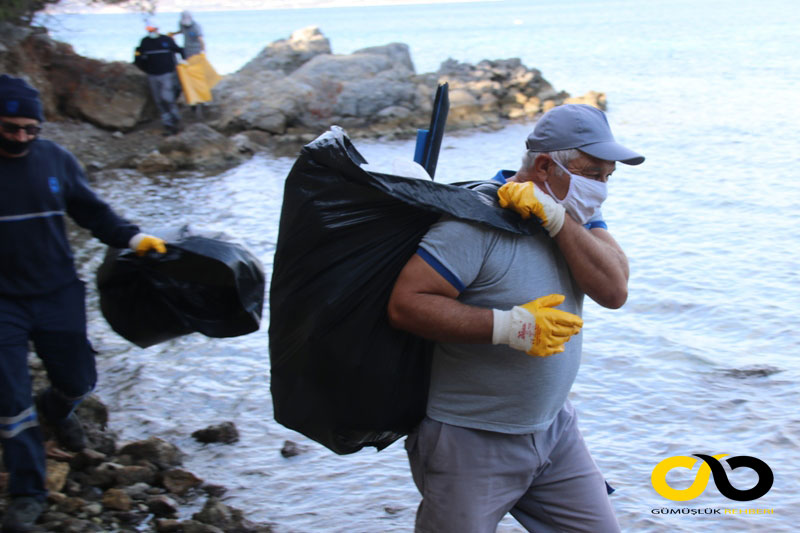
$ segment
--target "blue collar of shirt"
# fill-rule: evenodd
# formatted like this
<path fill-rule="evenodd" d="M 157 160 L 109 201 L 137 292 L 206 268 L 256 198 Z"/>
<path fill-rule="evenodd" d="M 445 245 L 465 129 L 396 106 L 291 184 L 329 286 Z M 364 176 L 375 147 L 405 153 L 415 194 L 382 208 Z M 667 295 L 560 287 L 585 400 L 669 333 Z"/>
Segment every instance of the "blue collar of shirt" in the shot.
<path fill-rule="evenodd" d="M 511 177 L 517 173 L 511 170 L 499 170 L 496 175 L 491 180 L 504 184 L 506 183 L 507 179 Z"/>

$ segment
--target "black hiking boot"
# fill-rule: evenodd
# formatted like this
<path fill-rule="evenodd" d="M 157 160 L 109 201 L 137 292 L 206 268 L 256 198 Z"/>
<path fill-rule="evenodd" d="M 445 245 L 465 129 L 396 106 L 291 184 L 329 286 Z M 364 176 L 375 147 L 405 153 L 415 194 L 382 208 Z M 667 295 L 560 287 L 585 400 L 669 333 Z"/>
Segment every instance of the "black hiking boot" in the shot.
<path fill-rule="evenodd" d="M 26 496 L 12 498 L 9 503 L 2 524 L 2 533 L 38 532 L 43 530 L 35 526 L 35 523 L 45 508 L 45 503 L 32 497 Z"/>
<path fill-rule="evenodd" d="M 44 393 L 36 396 L 35 402 L 40 421 L 45 422 L 47 428 L 51 430 L 54 435 L 56 440 L 61 447 L 69 451 L 78 452 L 87 447 L 87 443 L 85 433 L 82 425 L 78 417 L 74 412 L 70 413 L 66 419 L 60 420 L 53 420 L 48 417 L 45 402 Z"/>

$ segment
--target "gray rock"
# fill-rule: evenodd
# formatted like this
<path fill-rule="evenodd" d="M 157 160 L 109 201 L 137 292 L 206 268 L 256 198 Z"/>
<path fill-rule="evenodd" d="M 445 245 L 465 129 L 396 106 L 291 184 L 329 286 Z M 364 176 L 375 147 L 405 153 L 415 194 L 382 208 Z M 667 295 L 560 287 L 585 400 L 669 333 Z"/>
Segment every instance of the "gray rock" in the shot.
<path fill-rule="evenodd" d="M 285 74 L 291 73 L 303 64 L 319 54 L 331 54 L 330 42 L 320 31 L 317 26 L 310 26 L 293 32 L 289 38 L 276 41 L 268 45 L 254 58 L 243 66 L 236 74 L 242 77 L 259 73 L 265 71 L 279 71 Z"/>
<path fill-rule="evenodd" d="M 145 466 L 132 465 L 126 466 L 115 472 L 115 478 L 116 484 L 125 487 L 139 483 L 144 483 L 150 485 L 154 483 L 156 479 L 156 471 L 153 469 Z"/>
<path fill-rule="evenodd" d="M 302 446 L 292 441 L 287 440 L 284 443 L 280 453 L 283 457 L 288 458 L 294 457 L 303 453 L 307 452 L 307 447 Z"/>
<path fill-rule="evenodd" d="M 119 450 L 119 455 L 123 455 L 127 454 L 136 459 L 143 459 L 151 462 L 156 465 L 161 469 L 165 469 L 182 464 L 182 453 L 176 446 L 157 437 L 151 437 L 145 440 L 129 443 Z"/>
<path fill-rule="evenodd" d="M 386 45 L 369 47 L 357 50 L 353 54 L 373 54 L 386 55 L 394 64 L 403 66 L 408 70 L 413 73 L 415 70 L 408 45 L 403 43 L 391 43 Z"/>
<path fill-rule="evenodd" d="M 150 496 L 146 501 L 147 509 L 157 517 L 161 518 L 173 516 L 178 512 L 179 507 L 176 501 L 165 495 Z"/>
<path fill-rule="evenodd" d="M 162 480 L 163 486 L 170 492 L 179 496 L 186 494 L 189 491 L 202 485 L 203 481 L 192 473 L 181 469 L 172 469 L 163 473 Z"/>
<path fill-rule="evenodd" d="M 190 125 L 178 134 L 167 137 L 158 145 L 158 151 L 170 161 L 175 169 L 213 170 L 218 171 L 233 167 L 241 163 L 245 158 L 234 142 L 204 123 L 195 123 Z"/>
<path fill-rule="evenodd" d="M 238 430 L 233 422 L 223 422 L 223 423 L 215 425 L 193 432 L 191 436 L 201 443 L 224 443 L 229 444 L 237 442 L 239 438 Z"/>
<path fill-rule="evenodd" d="M 212 525 L 202 523 L 195 520 L 188 520 L 180 522 L 181 528 L 182 533 L 224 533 L 226 532 L 222 529 Z"/>

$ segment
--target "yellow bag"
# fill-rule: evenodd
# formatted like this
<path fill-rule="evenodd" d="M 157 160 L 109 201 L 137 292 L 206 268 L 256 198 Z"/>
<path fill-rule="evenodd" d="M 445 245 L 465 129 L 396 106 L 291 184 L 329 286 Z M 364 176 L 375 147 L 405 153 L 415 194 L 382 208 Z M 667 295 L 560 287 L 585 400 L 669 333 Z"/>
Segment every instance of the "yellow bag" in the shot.
<path fill-rule="evenodd" d="M 189 65 L 197 65 L 204 70 L 206 81 L 210 91 L 222 78 L 208 61 L 204 53 L 201 53 L 191 56 L 187 61 Z"/>
<path fill-rule="evenodd" d="M 201 53 L 190 57 L 185 64 L 181 64 L 177 65 L 177 71 L 180 82 L 182 86 L 184 97 L 188 105 L 194 105 L 198 103 L 210 102 L 212 99 L 211 89 L 221 80 L 221 78 L 206 59 L 205 54 Z"/>

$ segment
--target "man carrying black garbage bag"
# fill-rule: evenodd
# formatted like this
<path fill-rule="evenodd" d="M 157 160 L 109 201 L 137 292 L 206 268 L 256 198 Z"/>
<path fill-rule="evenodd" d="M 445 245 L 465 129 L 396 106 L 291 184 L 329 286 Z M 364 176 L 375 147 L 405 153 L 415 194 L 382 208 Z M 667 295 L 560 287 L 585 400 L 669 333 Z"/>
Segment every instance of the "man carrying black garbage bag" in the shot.
<path fill-rule="evenodd" d="M 159 111 L 164 129 L 164 135 L 171 135 L 179 132 L 180 122 L 180 113 L 177 103 L 177 98 L 180 93 L 180 85 L 176 70 L 177 63 L 175 55 L 185 58 L 184 49 L 178 46 L 170 36 L 159 34 L 157 26 L 149 25 L 145 28 L 149 34 L 143 38 L 135 51 L 134 64 L 141 70 L 147 74 L 151 93 Z"/>
<path fill-rule="evenodd" d="M 55 143 L 37 138 L 44 118 L 38 91 L 22 79 L 3 74 L 0 78 L 0 438 L 5 466 L 8 472 L 8 492 L 11 499 L 2 522 L 2 532 L 31 531 L 44 506 L 47 493 L 45 486 L 45 454 L 39 422 L 43 420 L 51 427 L 58 443 L 72 452 L 86 447 L 83 429 L 73 410 L 93 389 L 97 380 L 94 353 L 86 335 L 86 318 L 83 282 L 78 278 L 65 228 L 65 214 L 107 245 L 119 248 L 130 247 L 142 255 L 150 251 L 167 252 L 162 239 L 140 233 L 137 226 L 121 218 L 89 188 L 85 175 L 74 156 Z M 52 386 L 34 399 L 28 365 L 28 345 L 30 341 L 43 363 Z"/>
<path fill-rule="evenodd" d="M 387 310 L 393 326 L 435 341 L 426 417 L 405 441 L 413 478 L 423 497 L 416 518 L 416 532 L 492 533 L 508 511 L 528 530 L 537 532 L 576 531 L 593 533 L 620 531 L 602 474 L 594 462 L 577 427 L 575 412 L 567 397 L 578 370 L 581 354 L 582 305 L 584 293 L 604 307 L 619 308 L 627 298 L 628 263 L 625 254 L 606 228 L 599 211 L 616 161 L 637 166 L 645 158 L 615 142 L 603 112 L 585 105 L 564 105 L 545 113 L 527 139 L 527 149 L 519 172 L 502 171 L 493 179 L 503 184 L 498 191 L 499 205 L 513 209 L 526 218 L 533 214 L 541 221 L 542 232 L 530 236 L 518 235 L 447 217 L 433 225 L 397 279 Z"/>

